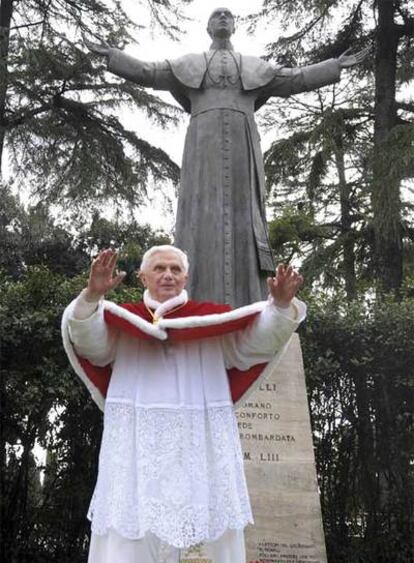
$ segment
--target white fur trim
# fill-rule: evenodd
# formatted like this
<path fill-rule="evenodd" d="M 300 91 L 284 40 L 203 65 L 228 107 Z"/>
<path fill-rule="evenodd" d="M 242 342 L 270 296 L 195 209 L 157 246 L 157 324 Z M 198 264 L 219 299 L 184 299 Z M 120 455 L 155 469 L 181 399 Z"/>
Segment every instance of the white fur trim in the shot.
<path fill-rule="evenodd" d="M 169 299 L 161 303 L 154 299 L 150 294 L 148 289 L 144 290 L 143 300 L 145 305 L 154 310 L 154 315 L 159 319 L 166 313 L 171 310 L 179 306 L 187 303 L 188 299 L 188 295 L 186 289 L 182 290 L 180 294 Z"/>
<path fill-rule="evenodd" d="M 153 325 L 135 314 L 109 301 L 104 301 L 103 306 L 107 310 L 130 323 L 142 331 L 160 340 L 166 340 L 168 336 L 166 330 L 203 327 L 231 322 L 262 311 L 268 305 L 266 301 L 258 302 L 224 313 L 218 313 L 202 316 L 196 316 L 173 319 L 161 319 L 157 325 Z M 74 370 L 88 389 L 93 399 L 100 409 L 104 410 L 105 398 L 93 383 L 89 380 L 78 359 L 69 336 L 69 320 L 73 315 L 76 299 L 65 309 L 62 319 L 62 335 L 64 348 Z M 277 364 L 288 346 L 288 343 L 274 358 L 263 371 L 256 381 L 237 402 L 235 406 L 239 406 L 267 377 L 270 372 Z M 178 296 L 163 303 L 171 305 L 168 310 L 181 304 L 179 298 L 187 300 L 187 293 L 184 289 L 185 294 L 183 297 L 183 292 Z M 174 300 L 178 300 L 175 304 Z"/>
<path fill-rule="evenodd" d="M 250 315 L 261 312 L 267 305 L 267 301 L 262 301 L 238 308 L 228 312 L 211 314 L 202 316 L 194 316 L 179 318 L 166 318 L 160 320 L 158 326 L 163 329 L 174 329 L 193 328 L 210 326 L 219 324 L 220 325 L 236 320 L 238 320 Z"/>
<path fill-rule="evenodd" d="M 305 303 L 296 297 L 293 298 L 290 304 L 287 308 L 282 308 L 277 306 L 274 301 L 273 297 L 269 294 L 268 302 L 272 304 L 279 312 L 282 316 L 299 324 L 303 321 L 306 317 L 307 308 Z"/>
<path fill-rule="evenodd" d="M 69 305 L 63 313 L 61 326 L 63 345 L 70 362 L 74 370 L 88 390 L 93 400 L 102 411 L 104 410 L 105 398 L 99 390 L 88 377 L 79 361 L 70 338 L 69 331 L 69 319 L 73 317 L 73 313 L 77 299 L 75 299 Z M 130 323 L 142 331 L 160 340 L 167 340 L 167 333 L 156 325 L 153 325 L 140 317 L 113 303 L 108 301 L 103 301 L 103 305 L 105 309 L 122 318 Z"/>
<path fill-rule="evenodd" d="M 87 376 L 80 363 L 76 354 L 69 336 L 69 320 L 73 315 L 73 311 L 76 303 L 76 299 L 69 304 L 69 305 L 65 310 L 62 317 L 61 329 L 62 333 L 63 345 L 70 362 L 75 372 L 80 378 L 87 388 L 91 395 L 94 401 L 102 412 L 104 410 L 105 398 L 99 390 L 90 380 Z"/>
<path fill-rule="evenodd" d="M 104 309 L 125 320 L 143 332 L 160 340 L 166 340 L 168 336 L 165 330 L 158 325 L 154 325 L 139 316 L 116 304 L 105 300 L 103 303 Z"/>

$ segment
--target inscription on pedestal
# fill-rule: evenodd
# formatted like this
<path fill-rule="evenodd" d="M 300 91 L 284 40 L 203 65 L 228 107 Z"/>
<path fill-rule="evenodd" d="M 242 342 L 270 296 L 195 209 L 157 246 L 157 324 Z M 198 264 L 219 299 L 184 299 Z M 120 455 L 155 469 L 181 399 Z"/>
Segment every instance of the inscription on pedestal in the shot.
<path fill-rule="evenodd" d="M 294 335 L 282 357 L 267 368 L 264 380 L 236 412 L 245 463 L 245 468 L 256 525 L 246 528 L 247 563 L 326 563 L 326 557 L 309 415 L 300 343 L 298 336 Z"/>

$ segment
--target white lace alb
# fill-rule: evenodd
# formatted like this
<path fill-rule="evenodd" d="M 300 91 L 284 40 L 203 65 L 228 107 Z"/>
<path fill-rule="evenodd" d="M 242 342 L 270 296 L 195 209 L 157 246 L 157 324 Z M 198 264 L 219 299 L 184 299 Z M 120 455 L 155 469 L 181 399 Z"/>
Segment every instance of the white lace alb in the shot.
<path fill-rule="evenodd" d="M 78 353 L 100 366 L 113 361 L 111 379 L 106 398 L 104 430 L 100 456 L 98 478 L 89 513 L 94 534 L 104 535 L 111 529 L 127 539 L 140 539 L 149 531 L 167 544 L 183 549 L 202 542 L 216 540 L 229 529 L 243 529 L 252 518 L 243 468 L 242 454 L 226 369 L 233 366 L 244 371 L 254 364 L 271 361 L 276 350 L 282 350 L 296 324 L 269 304 L 245 331 L 193 340 L 161 341 L 157 339 L 132 338 L 127 331 L 118 333 L 114 346 L 103 349 L 102 343 L 113 335 L 105 324 L 102 307 L 88 318 L 82 320 L 70 319 L 71 337 Z M 161 305 L 147 296 L 146 303 L 158 317 L 187 300 L 184 292 Z"/>
<path fill-rule="evenodd" d="M 132 539 L 142 538 L 146 532 L 151 532 L 163 541 L 178 548 L 185 548 L 203 541 L 216 539 L 228 529 L 241 529 L 253 520 L 243 470 L 243 464 L 237 426 L 232 406 L 202 408 L 148 408 L 131 404 L 113 402 L 108 400 L 105 409 L 105 427 L 100 456 L 98 480 L 89 512 L 93 533 L 102 535 L 112 528 L 122 536 Z"/>

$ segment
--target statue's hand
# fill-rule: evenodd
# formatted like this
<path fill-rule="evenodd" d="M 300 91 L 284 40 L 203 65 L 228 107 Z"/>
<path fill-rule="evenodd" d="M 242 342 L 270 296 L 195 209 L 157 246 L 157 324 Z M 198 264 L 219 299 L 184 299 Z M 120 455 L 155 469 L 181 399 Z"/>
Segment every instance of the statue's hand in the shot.
<path fill-rule="evenodd" d="M 303 277 L 290 266 L 286 267 L 285 265 L 279 264 L 275 273 L 275 277 L 269 277 L 267 280 L 269 291 L 273 298 L 276 306 L 283 308 L 289 307 L 290 303 L 303 283 Z"/>
<path fill-rule="evenodd" d="M 367 47 L 359 51 L 354 54 L 349 54 L 351 51 L 351 49 L 348 49 L 337 58 L 340 68 L 347 68 L 359 64 L 367 57 L 371 50 L 371 47 Z"/>
<path fill-rule="evenodd" d="M 101 42 L 99 43 L 92 42 L 88 40 L 84 34 L 82 34 L 82 37 L 85 44 L 90 51 L 101 56 L 107 56 L 109 55 L 110 47 L 107 43 L 101 40 Z"/>

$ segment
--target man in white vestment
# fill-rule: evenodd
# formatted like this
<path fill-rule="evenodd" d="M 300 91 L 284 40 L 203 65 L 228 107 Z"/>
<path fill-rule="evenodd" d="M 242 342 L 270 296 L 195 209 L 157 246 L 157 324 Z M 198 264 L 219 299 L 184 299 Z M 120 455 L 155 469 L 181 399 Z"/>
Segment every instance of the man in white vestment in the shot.
<path fill-rule="evenodd" d="M 196 561 L 206 563 L 246 563 L 243 528 L 253 521 L 243 468 L 243 460 L 233 405 L 245 399 L 248 390 L 266 376 L 266 365 L 283 352 L 292 334 L 305 316 L 305 305 L 294 296 L 304 280 L 292 268 L 279 265 L 273 278 L 268 278 L 269 300 L 232 310 L 226 305 L 190 301 L 185 290 L 189 267 L 186 255 L 176 247 L 166 245 L 152 248 L 144 255 L 139 276 L 146 289 L 141 303 L 118 306 L 102 298 L 122 281 L 124 274 L 116 271 L 117 254 L 111 250 L 103 250 L 93 262 L 87 286 L 65 312 L 62 323 L 64 344 L 72 365 L 104 412 L 104 425 L 97 482 L 89 512 L 92 531 L 88 563 L 172 563 Z"/>

